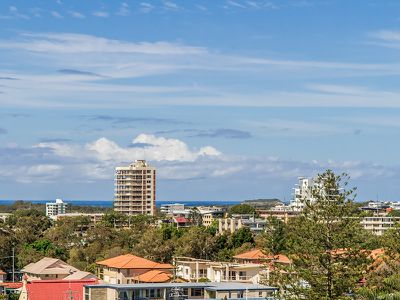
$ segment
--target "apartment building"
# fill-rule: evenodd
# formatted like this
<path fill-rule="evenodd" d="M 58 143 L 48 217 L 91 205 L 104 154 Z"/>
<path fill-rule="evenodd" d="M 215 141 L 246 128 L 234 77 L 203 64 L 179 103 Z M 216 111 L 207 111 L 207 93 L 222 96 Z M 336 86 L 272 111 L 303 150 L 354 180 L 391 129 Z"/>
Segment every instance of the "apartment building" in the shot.
<path fill-rule="evenodd" d="M 234 215 L 230 218 L 222 218 L 218 219 L 218 225 L 219 233 L 222 234 L 226 232 L 233 233 L 237 231 L 241 228 L 246 227 L 250 229 L 250 231 L 256 234 L 264 232 L 267 224 L 267 220 L 254 217 L 250 215 Z"/>
<path fill-rule="evenodd" d="M 300 177 L 294 189 L 293 198 L 289 205 L 290 210 L 297 211 L 301 211 L 305 207 L 304 200 L 306 199 L 312 203 L 314 199 L 311 194 L 311 190 L 314 186 L 314 181 L 312 178 L 308 178 Z"/>
<path fill-rule="evenodd" d="M 383 235 L 386 231 L 395 226 L 395 224 L 400 222 L 400 217 L 395 217 L 389 216 L 386 214 L 378 214 L 376 215 L 362 218 L 361 222 L 360 222 L 362 226 L 365 230 L 371 231 L 373 234 L 378 235 Z"/>
<path fill-rule="evenodd" d="M 147 215 L 155 215 L 156 209 L 156 169 L 152 167 L 144 160 L 136 160 L 135 162 L 126 167 L 116 167 L 115 177 L 114 211 L 129 215 L 138 215 L 142 214 Z"/>
<path fill-rule="evenodd" d="M 68 204 L 66 203 L 61 199 L 56 199 L 55 202 L 47 202 L 46 205 L 46 216 L 50 217 L 59 215 L 64 214 L 66 213 Z"/>

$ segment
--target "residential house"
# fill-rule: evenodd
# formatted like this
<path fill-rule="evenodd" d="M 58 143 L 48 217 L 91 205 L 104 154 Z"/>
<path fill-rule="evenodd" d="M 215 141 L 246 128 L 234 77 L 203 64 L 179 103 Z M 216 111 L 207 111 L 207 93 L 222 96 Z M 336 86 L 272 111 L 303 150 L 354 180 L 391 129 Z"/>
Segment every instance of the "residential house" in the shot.
<path fill-rule="evenodd" d="M 125 284 L 145 282 L 145 283 L 160 282 L 167 282 L 172 280 L 173 276 L 172 272 L 174 268 L 171 264 L 165 264 L 159 263 L 140 257 L 131 254 L 127 254 L 96 262 L 98 269 L 98 277 L 107 282 L 113 284 Z"/>
<path fill-rule="evenodd" d="M 291 262 L 289 258 L 286 255 L 280 254 L 274 256 L 265 254 L 264 252 L 259 249 L 253 249 L 255 250 L 248 251 L 244 253 L 233 256 L 234 260 L 238 263 L 247 264 L 264 264 L 272 262 L 284 264 L 290 264 Z"/>
<path fill-rule="evenodd" d="M 38 261 L 39 262 L 29 264 L 23 268 L 21 270 L 27 278 L 28 281 L 39 280 L 50 280 L 75 279 L 85 279 L 96 278 L 96 276 L 88 272 L 81 271 L 59 259 L 45 257 Z"/>
<path fill-rule="evenodd" d="M 248 264 L 225 262 L 217 262 L 206 260 L 184 257 L 175 257 L 176 272 L 176 276 L 187 281 L 196 282 L 207 280 L 211 282 L 240 282 L 256 284 L 260 282 L 261 275 L 265 273 L 265 267 L 261 264 Z"/>
<path fill-rule="evenodd" d="M 174 283 L 130 284 L 109 284 L 89 285 L 85 286 L 84 300 L 106 300 L 110 299 L 121 300 L 136 300 L 140 299 L 163 300 L 178 299 L 182 300 L 187 299 L 233 299 L 272 300 L 278 289 L 274 287 L 263 285 L 240 283 L 195 283 L 192 282 L 188 283 Z"/>
<path fill-rule="evenodd" d="M 191 221 L 187 218 L 183 217 L 174 217 L 173 220 L 174 225 L 178 228 L 185 228 L 190 226 L 191 225 Z"/>

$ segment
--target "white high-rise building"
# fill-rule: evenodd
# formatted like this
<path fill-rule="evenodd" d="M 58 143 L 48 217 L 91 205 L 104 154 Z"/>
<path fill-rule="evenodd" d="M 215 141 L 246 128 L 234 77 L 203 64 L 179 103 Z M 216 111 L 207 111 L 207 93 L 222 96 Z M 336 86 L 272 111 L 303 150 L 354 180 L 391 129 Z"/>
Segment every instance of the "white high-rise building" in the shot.
<path fill-rule="evenodd" d="M 66 213 L 67 205 L 62 199 L 56 199 L 56 201 L 54 202 L 50 202 L 46 203 L 46 216 L 51 217 L 59 215 L 64 214 Z"/>
<path fill-rule="evenodd" d="M 304 200 L 306 199 L 312 203 L 314 200 L 313 195 L 312 197 L 311 191 L 314 185 L 314 182 L 312 178 L 308 178 L 300 177 L 299 182 L 294 189 L 293 200 L 290 202 L 289 207 L 294 211 L 301 211 L 305 206 Z"/>
<path fill-rule="evenodd" d="M 156 211 L 156 168 L 149 166 L 145 160 L 136 160 L 135 162 L 126 167 L 116 167 L 115 177 L 114 211 L 125 214 L 132 215 L 137 215 L 141 214 L 150 215 L 154 215 Z"/>

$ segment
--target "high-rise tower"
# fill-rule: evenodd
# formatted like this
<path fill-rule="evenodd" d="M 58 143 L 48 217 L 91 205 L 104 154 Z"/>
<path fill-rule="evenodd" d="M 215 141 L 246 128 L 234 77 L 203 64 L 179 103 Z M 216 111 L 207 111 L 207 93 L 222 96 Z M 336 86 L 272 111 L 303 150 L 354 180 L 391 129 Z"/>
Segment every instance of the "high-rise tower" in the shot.
<path fill-rule="evenodd" d="M 156 211 L 156 168 L 149 166 L 145 160 L 136 160 L 135 162 L 126 167 L 116 167 L 115 177 L 114 211 L 125 214 L 132 215 L 137 215 L 141 214 L 150 215 L 154 215 Z"/>

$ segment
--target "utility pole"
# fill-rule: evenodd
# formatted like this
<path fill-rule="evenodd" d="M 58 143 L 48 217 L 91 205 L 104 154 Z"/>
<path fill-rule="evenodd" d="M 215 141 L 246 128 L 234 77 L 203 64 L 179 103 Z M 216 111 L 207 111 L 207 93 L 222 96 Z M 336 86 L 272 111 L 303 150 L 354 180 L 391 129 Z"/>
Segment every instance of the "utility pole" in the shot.
<path fill-rule="evenodd" d="M 13 246 L 12 251 L 12 282 L 15 282 L 15 249 Z"/>

